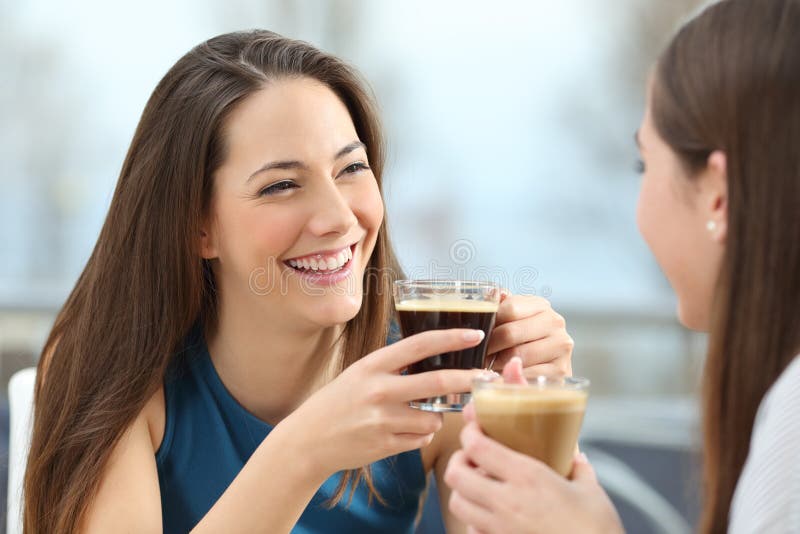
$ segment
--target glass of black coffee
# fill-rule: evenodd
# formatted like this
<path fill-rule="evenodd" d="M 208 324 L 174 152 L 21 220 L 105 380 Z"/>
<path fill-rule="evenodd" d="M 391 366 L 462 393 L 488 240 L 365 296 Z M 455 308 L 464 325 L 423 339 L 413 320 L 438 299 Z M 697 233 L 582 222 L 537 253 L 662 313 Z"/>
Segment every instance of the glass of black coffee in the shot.
<path fill-rule="evenodd" d="M 429 330 L 457 328 L 482 329 L 486 335 L 480 344 L 472 348 L 432 356 L 411 365 L 407 371 L 411 374 L 442 369 L 463 369 L 484 368 L 489 336 L 493 328 L 500 297 L 500 287 L 490 282 L 469 281 L 401 280 L 394 283 L 394 297 L 402 334 L 406 337 Z M 466 392 L 412 401 L 411 405 L 422 410 L 438 412 L 459 411 L 470 401 L 470 393 Z"/>

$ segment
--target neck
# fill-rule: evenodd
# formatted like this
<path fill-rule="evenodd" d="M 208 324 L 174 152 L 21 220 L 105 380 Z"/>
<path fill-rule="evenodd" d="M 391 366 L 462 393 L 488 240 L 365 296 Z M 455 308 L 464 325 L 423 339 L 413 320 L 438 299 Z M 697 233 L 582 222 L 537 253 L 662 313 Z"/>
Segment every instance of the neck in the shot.
<path fill-rule="evenodd" d="M 223 298 L 224 292 L 218 292 L 218 321 L 214 331 L 205 333 L 212 361 L 224 385 L 240 404 L 260 419 L 274 425 L 292 412 L 310 395 L 330 380 L 339 356 L 335 341 L 343 330 L 341 326 L 326 328 L 308 325 L 301 327 L 290 325 L 278 306 L 275 313 L 265 312 L 264 308 L 246 298 L 239 302 Z"/>

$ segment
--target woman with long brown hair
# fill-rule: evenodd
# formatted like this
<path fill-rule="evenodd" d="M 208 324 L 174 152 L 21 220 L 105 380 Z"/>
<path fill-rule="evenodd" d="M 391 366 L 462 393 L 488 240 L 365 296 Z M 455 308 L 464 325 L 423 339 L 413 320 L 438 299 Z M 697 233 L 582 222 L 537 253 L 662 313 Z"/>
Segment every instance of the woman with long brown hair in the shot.
<path fill-rule="evenodd" d="M 800 439 L 800 245 L 800 0 L 725 0 L 711 6 L 679 31 L 658 61 L 648 87 L 648 103 L 638 135 L 643 177 L 638 209 L 639 228 L 678 296 L 680 321 L 689 328 L 710 332 L 708 353 L 703 376 L 704 435 L 704 501 L 701 532 L 774 533 L 800 532 L 800 465 L 795 458 Z M 618 518 L 584 457 L 577 457 L 571 481 L 560 479 L 538 462 L 518 454 L 485 437 L 473 421 L 462 432 L 463 449 L 452 457 L 446 478 L 453 489 L 450 510 L 481 532 L 612 532 L 621 530 Z"/>
<path fill-rule="evenodd" d="M 410 408 L 413 399 L 466 391 L 477 370 L 448 370 L 402 376 L 404 367 L 425 357 L 482 343 L 482 331 L 446 330 L 423 333 L 386 346 L 392 316 L 391 281 L 400 272 L 388 240 L 382 197 L 383 141 L 372 99 L 355 72 L 341 61 L 304 43 L 261 30 L 221 35 L 195 47 L 173 66 L 154 90 L 135 132 L 99 239 L 44 348 L 37 376 L 33 435 L 24 489 L 24 524 L 26 533 L 109 532 L 410 532 L 427 475 L 432 469 L 440 479 L 457 441 L 460 420 Z M 569 372 L 572 343 L 561 319 L 543 299 L 508 295 L 501 303 L 487 349 L 501 362 L 519 354 L 533 373 Z M 447 514 L 448 527 L 462 528 Z"/>

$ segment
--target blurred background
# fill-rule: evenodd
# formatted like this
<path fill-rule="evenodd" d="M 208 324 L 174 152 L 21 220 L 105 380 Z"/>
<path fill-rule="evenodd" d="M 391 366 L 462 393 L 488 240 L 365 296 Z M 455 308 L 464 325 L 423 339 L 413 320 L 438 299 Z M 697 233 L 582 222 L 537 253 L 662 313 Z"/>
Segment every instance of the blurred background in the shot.
<path fill-rule="evenodd" d="M 130 139 L 149 94 L 171 65 L 195 44 L 222 32 L 259 27 L 307 40 L 354 63 L 373 86 L 386 125 L 389 148 L 385 193 L 391 234 L 404 267 L 411 276 L 452 276 L 496 279 L 514 291 L 545 295 L 565 317 L 575 341 L 574 371 L 593 380 L 592 396 L 583 434 L 583 446 L 621 510 L 629 532 L 685 532 L 696 519 L 699 502 L 697 396 L 705 339 L 678 326 L 671 290 L 637 232 L 634 209 L 640 181 L 634 170 L 637 154 L 633 136 L 642 116 L 646 76 L 657 54 L 677 26 L 699 8 L 701 0 L 625 0 L 497 1 L 249 0 L 104 1 L 0 0 L 0 379 L 3 388 L 14 371 L 34 364 L 54 317 L 82 269 L 96 240 Z M 427 510 L 420 532 L 440 532 L 435 508 Z M 7 401 L 2 401 L 3 428 L 7 429 Z"/>

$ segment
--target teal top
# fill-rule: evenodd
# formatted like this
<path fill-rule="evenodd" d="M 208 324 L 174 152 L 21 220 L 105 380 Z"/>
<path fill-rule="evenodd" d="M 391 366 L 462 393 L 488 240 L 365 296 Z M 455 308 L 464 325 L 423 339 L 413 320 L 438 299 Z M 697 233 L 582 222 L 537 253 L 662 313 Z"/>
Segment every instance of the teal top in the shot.
<path fill-rule="evenodd" d="M 258 446 L 271 431 L 272 426 L 256 417 L 239 404 L 225 387 L 215 369 L 202 335 L 191 335 L 184 350 L 177 355 L 167 374 L 164 384 L 166 411 L 165 435 L 156 456 L 162 507 L 163 530 L 165 534 L 187 533 L 196 525 L 224 492 Z M 363 481 L 356 489 L 352 502 L 348 505 L 347 495 L 334 507 L 330 509 L 325 505 L 339 483 L 341 473 L 334 475 L 321 486 L 304 511 L 292 532 L 299 534 L 342 532 L 353 533 L 413 533 L 420 497 L 425 487 L 425 475 L 419 450 L 413 450 L 371 464 L 374 485 L 387 504 L 382 505 L 374 499 L 369 503 L 369 492 Z M 253 506 L 260 506 L 257 494 L 249 499 Z"/>

